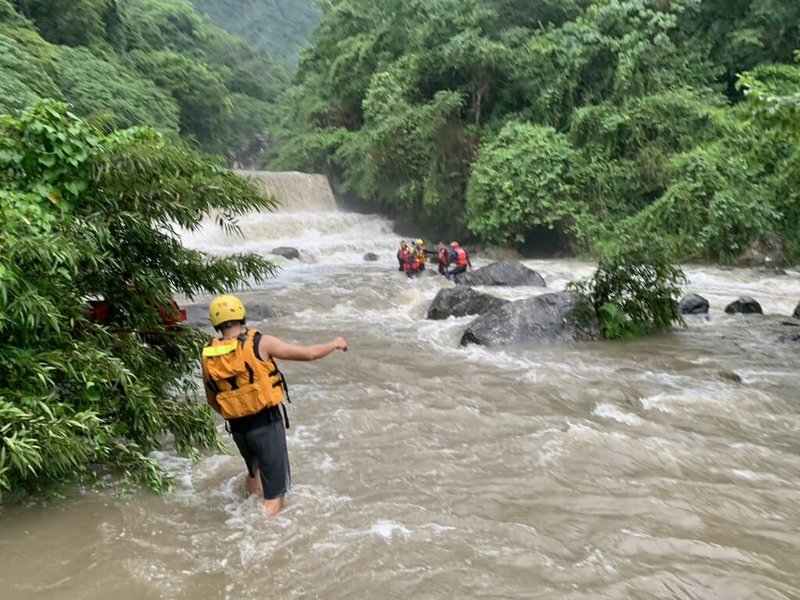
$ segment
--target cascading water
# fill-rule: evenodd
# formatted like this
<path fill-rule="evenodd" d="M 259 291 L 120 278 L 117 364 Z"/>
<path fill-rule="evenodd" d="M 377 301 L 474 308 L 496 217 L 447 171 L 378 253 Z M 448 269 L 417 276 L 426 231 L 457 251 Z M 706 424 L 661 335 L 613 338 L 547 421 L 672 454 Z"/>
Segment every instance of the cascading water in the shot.
<path fill-rule="evenodd" d="M 671 334 L 627 342 L 488 349 L 457 345 L 468 318 L 426 322 L 424 312 L 439 288 L 452 284 L 432 275 L 411 281 L 398 272 L 394 254 L 399 238 L 383 218 L 339 212 L 319 179 L 259 173 L 265 189 L 282 191 L 282 211 L 242 219 L 243 238 L 231 239 L 210 227 L 185 237 L 186 244 L 212 252 L 253 251 L 272 257 L 283 268 L 277 278 L 242 297 L 271 304 L 281 316 L 256 325 L 285 339 L 305 343 L 346 335 L 352 350 L 315 363 L 284 363 L 293 398 L 288 439 L 295 485 L 284 514 L 273 520 L 263 517 L 258 500 L 242 498 L 242 460 L 236 455 L 208 455 L 195 464 L 167 449 L 156 456 L 176 478 L 176 493 L 161 498 L 142 492 L 122 499 L 100 491 L 85 491 L 60 504 L 5 509 L 0 522 L 0 581 L 4 598 L 250 598 L 258 596 L 332 598 L 784 598 L 800 597 L 800 455 L 800 363 L 796 344 L 777 343 L 774 329 L 800 298 L 799 277 L 705 267 L 688 267 L 689 289 L 710 298 L 713 311 Z M 566 260 L 524 261 L 544 275 L 548 289 L 485 289 L 511 299 L 562 289 L 567 281 L 592 274 L 592 265 Z M 727 316 L 723 305 L 744 293 L 760 300 L 768 316 Z M 284 244 L 300 249 L 300 261 L 270 256 L 271 249 Z M 378 253 L 379 262 L 363 262 L 364 252 Z"/>

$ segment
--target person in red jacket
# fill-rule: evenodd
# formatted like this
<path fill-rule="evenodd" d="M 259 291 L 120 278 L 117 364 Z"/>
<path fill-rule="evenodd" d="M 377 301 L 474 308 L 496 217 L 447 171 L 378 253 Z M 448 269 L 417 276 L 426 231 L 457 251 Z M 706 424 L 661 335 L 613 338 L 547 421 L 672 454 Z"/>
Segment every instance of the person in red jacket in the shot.
<path fill-rule="evenodd" d="M 451 278 L 459 274 L 466 272 L 467 269 L 472 267 L 468 254 L 461 246 L 459 242 L 454 241 L 450 243 L 452 249 L 450 254 L 451 262 L 453 268 L 447 272 L 447 277 Z"/>
<path fill-rule="evenodd" d="M 438 247 L 438 272 L 442 275 L 447 276 L 448 267 L 451 259 L 450 252 L 443 242 L 439 242 Z"/>
<path fill-rule="evenodd" d="M 397 253 L 397 257 L 399 266 L 398 271 L 405 271 L 405 264 L 407 260 L 408 246 L 405 240 L 401 240 L 400 247 Z"/>

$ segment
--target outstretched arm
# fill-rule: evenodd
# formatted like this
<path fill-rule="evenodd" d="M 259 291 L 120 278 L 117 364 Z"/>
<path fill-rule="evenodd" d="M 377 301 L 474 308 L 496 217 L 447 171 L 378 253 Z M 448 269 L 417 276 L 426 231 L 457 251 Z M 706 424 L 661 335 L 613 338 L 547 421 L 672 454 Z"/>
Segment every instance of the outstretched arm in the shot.
<path fill-rule="evenodd" d="M 292 344 L 283 341 L 276 337 L 267 335 L 262 335 L 259 345 L 259 352 L 262 358 L 267 356 L 280 359 L 299 361 L 311 361 L 323 358 L 336 350 L 347 351 L 348 345 L 345 339 L 340 337 L 326 343 L 305 346 Z"/>

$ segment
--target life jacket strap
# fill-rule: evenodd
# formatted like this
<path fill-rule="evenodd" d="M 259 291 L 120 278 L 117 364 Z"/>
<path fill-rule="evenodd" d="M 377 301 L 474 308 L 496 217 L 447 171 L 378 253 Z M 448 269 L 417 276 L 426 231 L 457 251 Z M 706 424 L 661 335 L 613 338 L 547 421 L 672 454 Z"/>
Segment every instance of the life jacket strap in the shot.
<path fill-rule="evenodd" d="M 254 382 L 254 371 L 252 367 L 246 362 L 244 364 L 249 376 L 249 384 L 253 384 Z"/>

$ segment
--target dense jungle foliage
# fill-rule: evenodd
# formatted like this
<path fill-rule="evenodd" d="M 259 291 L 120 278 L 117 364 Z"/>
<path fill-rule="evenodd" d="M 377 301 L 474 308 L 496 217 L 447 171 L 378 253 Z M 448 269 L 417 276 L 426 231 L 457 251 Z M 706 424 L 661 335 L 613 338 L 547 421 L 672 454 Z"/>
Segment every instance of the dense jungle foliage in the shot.
<path fill-rule="evenodd" d="M 295 68 L 300 50 L 306 46 L 313 29 L 318 23 L 321 16 L 314 0 L 192 0 L 193 5 L 200 11 L 206 14 L 217 24 L 228 31 L 245 39 L 255 47 L 265 52 L 288 68 Z"/>
<path fill-rule="evenodd" d="M 103 474 L 107 465 L 134 481 L 164 490 L 170 483 L 148 453 L 159 447 L 165 434 L 171 434 L 178 449 L 190 453 L 218 443 L 211 413 L 191 392 L 204 335 L 187 327 L 166 325 L 162 315 L 171 313 L 173 291 L 188 295 L 227 292 L 251 278 L 258 282 L 272 273 L 273 266 L 259 257 L 241 254 L 219 259 L 183 247 L 173 227 L 197 228 L 203 216 L 215 210 L 223 226 L 235 228 L 235 217 L 249 211 L 273 206 L 251 183 L 191 149 L 171 144 L 153 129 L 135 128 L 106 134 L 69 113 L 64 105 L 47 100 L 16 117 L 0 117 L 0 321 L 0 500 L 4 493 L 40 489 L 49 482 Z M 91 318 L 90 301 L 107 300 L 112 310 L 101 322 Z"/>
<path fill-rule="evenodd" d="M 284 69 L 240 39 L 219 28 L 197 12 L 187 0 L 0 0 L 0 113 L 22 109 L 38 99 L 49 98 L 68 102 L 76 113 L 108 128 L 149 125 L 168 135 L 190 137 L 205 151 L 231 156 L 263 131 L 276 97 L 289 78 Z"/>
<path fill-rule="evenodd" d="M 680 260 L 732 261 L 752 244 L 766 239 L 781 247 L 787 261 L 800 261 L 800 146 L 797 142 L 800 70 L 792 55 L 800 46 L 800 2 L 786 0 L 333 0 L 324 4 L 323 18 L 301 60 L 294 84 L 283 96 L 279 123 L 272 126 L 278 142 L 269 166 L 328 172 L 342 192 L 354 194 L 395 214 L 414 215 L 418 223 L 459 235 L 469 232 L 480 241 L 525 247 L 546 236 L 562 251 L 612 253 L 615 240 L 653 237 L 667 241 Z"/>

